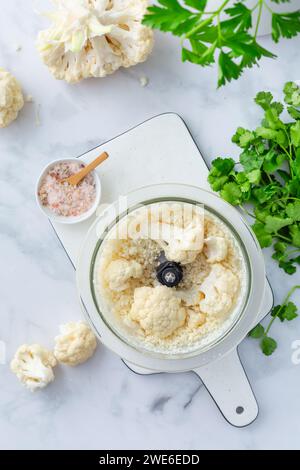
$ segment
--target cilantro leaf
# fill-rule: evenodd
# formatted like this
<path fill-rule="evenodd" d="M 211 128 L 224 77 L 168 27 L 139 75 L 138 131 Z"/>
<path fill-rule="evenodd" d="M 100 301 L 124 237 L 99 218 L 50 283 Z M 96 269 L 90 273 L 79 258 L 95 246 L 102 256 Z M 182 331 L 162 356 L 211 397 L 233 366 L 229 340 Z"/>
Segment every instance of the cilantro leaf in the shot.
<path fill-rule="evenodd" d="M 229 180 L 229 176 L 233 169 L 235 164 L 234 160 L 230 158 L 223 159 L 218 157 L 217 159 L 213 160 L 211 169 L 208 178 L 209 183 L 214 191 L 220 191 L 223 187 Z"/>
<path fill-rule="evenodd" d="M 266 231 L 265 226 L 263 223 L 259 222 L 255 222 L 252 226 L 252 228 L 262 248 L 268 247 L 272 245 L 272 235 Z"/>
<path fill-rule="evenodd" d="M 251 142 L 255 139 L 255 134 L 252 132 L 248 130 L 241 127 L 239 127 L 236 131 L 236 132 L 232 138 L 232 141 L 242 148 L 248 147 Z"/>
<path fill-rule="evenodd" d="M 241 74 L 241 69 L 231 58 L 229 54 L 222 51 L 221 51 L 219 56 L 218 65 L 219 63 L 218 72 L 218 87 L 225 85 L 226 81 L 230 81 L 229 82 L 233 79 L 238 79 Z"/>
<path fill-rule="evenodd" d="M 226 26 L 228 28 L 235 30 L 236 32 L 241 31 L 248 30 L 252 25 L 252 11 L 246 7 L 243 3 L 239 2 L 233 5 L 232 7 L 225 9 L 225 12 L 232 18 L 222 23 L 222 27 Z"/>
<path fill-rule="evenodd" d="M 221 197 L 228 202 L 233 205 L 239 205 L 242 203 L 243 199 L 243 194 L 238 184 L 234 182 L 230 182 L 225 184 L 221 190 Z"/>
<path fill-rule="evenodd" d="M 292 224 L 293 220 L 290 218 L 285 218 L 277 216 L 272 216 L 270 215 L 266 217 L 266 220 L 265 229 L 267 233 L 276 233 L 282 228 Z"/>
<path fill-rule="evenodd" d="M 299 147 L 300 145 L 300 121 L 297 121 L 295 124 L 290 127 L 291 142 L 295 147 Z"/>
<path fill-rule="evenodd" d="M 257 326 L 250 331 L 249 336 L 255 339 L 259 339 L 263 337 L 265 332 L 265 331 L 264 327 L 260 324 L 257 325 Z"/>
<path fill-rule="evenodd" d="M 262 127 L 258 127 L 255 131 L 255 132 L 258 137 L 262 137 L 264 139 L 273 141 L 280 145 L 285 146 L 287 142 L 287 138 L 284 132 L 281 130 L 278 131 L 270 128 Z"/>
<path fill-rule="evenodd" d="M 291 117 L 296 120 L 300 119 L 300 110 L 299 110 L 292 106 L 288 106 L 290 107 L 287 107 L 287 110 Z"/>
<path fill-rule="evenodd" d="M 286 208 L 286 212 L 289 218 L 291 218 L 293 221 L 294 222 L 300 221 L 300 200 L 298 200 L 296 201 L 288 204 Z"/>
<path fill-rule="evenodd" d="M 259 92 L 256 96 L 254 100 L 255 100 L 255 102 L 265 110 L 269 109 L 271 104 L 273 100 L 273 95 L 269 92 Z"/>
<path fill-rule="evenodd" d="M 263 353 L 267 356 L 269 356 L 273 354 L 277 348 L 278 347 L 277 343 L 273 338 L 266 336 L 262 339 L 260 346 Z"/>
<path fill-rule="evenodd" d="M 257 153 L 255 150 L 251 149 L 252 150 L 246 149 L 241 153 L 240 157 L 240 161 L 243 166 L 245 171 L 247 172 L 251 172 L 252 170 L 256 170 L 261 168 L 262 165 L 264 160 L 264 156 Z"/>
<path fill-rule="evenodd" d="M 292 242 L 294 246 L 299 247 L 300 247 L 300 225 L 294 224 L 289 227 L 289 231 L 292 238 Z"/>
<path fill-rule="evenodd" d="M 300 106 L 300 87 L 294 82 L 287 82 L 284 87 L 284 95 L 285 95 L 284 99 L 286 103 L 295 106 Z"/>
<path fill-rule="evenodd" d="M 285 154 L 280 153 L 272 148 L 264 155 L 263 168 L 263 170 L 268 173 L 272 173 L 277 170 L 281 167 L 286 158 Z"/>
<path fill-rule="evenodd" d="M 280 37 L 291 38 L 297 35 L 300 31 L 300 10 L 296 11 L 287 13 L 278 13 L 272 12 L 272 37 L 275 42 L 278 42 Z"/>
<path fill-rule="evenodd" d="M 190 28 L 194 26 L 193 21 L 191 25 L 191 20 L 199 19 L 189 10 L 184 8 L 180 4 L 177 0 L 160 0 L 159 2 L 162 6 L 160 7 L 155 5 L 148 7 L 148 13 L 143 20 L 143 24 L 149 27 L 159 29 L 165 32 L 169 31 L 176 35 L 181 35 L 186 32 L 190 31 Z"/>
<path fill-rule="evenodd" d="M 284 320 L 291 321 L 298 317 L 298 315 L 297 310 L 298 312 L 297 306 L 291 301 L 287 303 L 286 304 L 274 306 L 272 310 L 271 315 L 273 318 L 277 317 L 282 322 L 286 321 Z"/>
<path fill-rule="evenodd" d="M 207 0 L 185 0 L 185 4 L 200 11 L 201 12 L 205 9 L 207 2 Z"/>

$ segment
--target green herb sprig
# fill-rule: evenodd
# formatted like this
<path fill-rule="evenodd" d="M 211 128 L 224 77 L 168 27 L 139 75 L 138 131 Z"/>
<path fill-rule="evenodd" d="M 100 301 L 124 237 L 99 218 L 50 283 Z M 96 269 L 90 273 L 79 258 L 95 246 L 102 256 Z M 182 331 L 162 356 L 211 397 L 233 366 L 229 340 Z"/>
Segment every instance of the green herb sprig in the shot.
<path fill-rule="evenodd" d="M 230 0 L 224 0 L 218 9 L 210 12 L 208 0 L 158 0 L 159 5 L 150 6 L 142 23 L 152 28 L 171 33 L 181 38 L 182 50 L 182 61 L 187 61 L 204 67 L 218 62 L 218 87 L 222 86 L 234 79 L 238 79 L 244 70 L 257 64 L 262 57 L 275 58 L 274 54 L 260 45 L 257 38 L 263 9 L 267 9 L 271 13 L 272 29 L 272 38 L 276 43 L 281 38 L 292 38 L 300 32 L 300 9 L 292 12 L 280 13 L 274 11 L 269 1 L 259 0 L 253 8 L 248 8 L 243 1 L 238 1 L 231 7 L 227 6 Z M 275 4 L 289 2 L 289 0 L 270 0 Z M 256 10 L 258 12 L 256 24 L 253 24 L 253 14 Z"/>
<path fill-rule="evenodd" d="M 255 339 L 258 339 L 260 343 L 260 347 L 263 353 L 267 356 L 272 355 L 277 348 L 277 341 L 269 335 L 270 330 L 272 326 L 276 319 L 278 319 L 282 322 L 291 321 L 298 317 L 297 307 L 294 303 L 289 300 L 292 295 L 296 289 L 300 289 L 300 285 L 297 285 L 290 289 L 287 295 L 282 304 L 274 307 L 271 312 L 271 319 L 265 329 L 262 324 L 258 324 L 249 334 L 249 336 Z"/>
<path fill-rule="evenodd" d="M 300 88 L 296 83 L 288 82 L 284 88 L 286 110 L 292 119 L 285 123 L 280 117 L 284 110 L 283 104 L 274 100 L 271 92 L 259 92 L 254 101 L 264 110 L 264 115 L 261 125 L 254 130 L 250 130 L 239 127 L 231 140 L 241 148 L 241 152 L 238 164 L 231 158 L 218 158 L 213 161 L 208 180 L 213 190 L 219 192 L 222 198 L 234 205 L 240 206 L 242 210 L 254 220 L 252 227 L 262 248 L 273 246 L 274 251 L 273 257 L 281 268 L 288 274 L 293 274 L 300 263 Z"/>

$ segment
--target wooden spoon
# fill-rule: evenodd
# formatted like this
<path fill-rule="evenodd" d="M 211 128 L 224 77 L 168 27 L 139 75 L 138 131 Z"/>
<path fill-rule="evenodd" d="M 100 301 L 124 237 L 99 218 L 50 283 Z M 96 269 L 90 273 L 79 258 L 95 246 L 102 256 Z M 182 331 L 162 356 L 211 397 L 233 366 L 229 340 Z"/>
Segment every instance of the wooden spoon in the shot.
<path fill-rule="evenodd" d="M 109 157 L 109 155 L 105 152 L 104 152 L 93 161 L 89 164 L 84 167 L 83 169 L 67 178 L 61 180 L 60 182 L 63 183 L 67 183 L 74 186 L 77 186 L 82 180 L 85 177 L 92 171 Z"/>

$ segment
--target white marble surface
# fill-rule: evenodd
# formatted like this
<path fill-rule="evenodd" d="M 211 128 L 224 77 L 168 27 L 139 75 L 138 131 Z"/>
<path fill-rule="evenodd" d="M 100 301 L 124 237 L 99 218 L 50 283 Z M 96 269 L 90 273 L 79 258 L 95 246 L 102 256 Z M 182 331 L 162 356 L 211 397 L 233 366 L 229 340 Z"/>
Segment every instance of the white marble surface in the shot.
<path fill-rule="evenodd" d="M 76 294 L 73 269 L 48 223 L 41 215 L 34 201 L 34 184 L 40 169 L 54 157 L 77 155 L 152 116 L 165 111 L 175 111 L 185 119 L 207 161 L 218 155 L 237 154 L 229 139 L 237 125 L 256 126 L 260 113 L 252 103 L 253 96 L 261 89 L 269 89 L 278 95 L 285 81 L 300 78 L 300 38 L 274 45 L 268 37 L 262 40 L 263 45 L 270 46 L 279 56 L 277 61 L 265 60 L 260 68 L 247 71 L 240 80 L 216 92 L 214 69 L 202 69 L 192 65 L 180 63 L 177 40 L 157 33 L 155 50 L 148 62 L 130 70 L 122 71 L 104 80 L 93 80 L 74 86 L 55 81 L 41 63 L 34 48 L 35 35 L 44 22 L 33 10 L 47 1 L 2 0 L 0 22 L 0 65 L 10 69 L 22 82 L 25 92 L 33 95 L 36 103 L 40 104 L 40 127 L 35 124 L 35 104 L 27 104 L 18 121 L 9 128 L 0 131 L 1 172 L 0 197 L 1 321 L 0 338 L 7 345 L 7 364 L 0 365 L 0 448 L 7 449 L 147 448 L 152 449 L 254 449 L 299 448 L 299 403 L 300 369 L 291 362 L 291 343 L 300 338 L 299 322 L 274 326 L 274 335 L 279 339 L 279 349 L 271 359 L 263 357 L 254 342 L 247 340 L 240 346 L 240 353 L 260 405 L 260 416 L 254 424 L 244 429 L 231 428 L 222 418 L 209 396 L 192 373 L 143 377 L 132 374 L 115 355 L 101 346 L 90 363 L 75 369 L 59 368 L 55 382 L 41 393 L 31 394 L 21 387 L 9 370 L 8 363 L 17 347 L 23 342 L 39 342 L 50 347 L 59 323 L 82 317 Z M 265 252 L 268 272 L 277 300 L 281 299 L 290 285 L 300 281 L 299 273 L 292 278 L 279 271 Z M 151 80 L 147 88 L 141 88 L 138 78 L 144 74 Z M 20 43 L 23 51 L 15 52 Z"/>

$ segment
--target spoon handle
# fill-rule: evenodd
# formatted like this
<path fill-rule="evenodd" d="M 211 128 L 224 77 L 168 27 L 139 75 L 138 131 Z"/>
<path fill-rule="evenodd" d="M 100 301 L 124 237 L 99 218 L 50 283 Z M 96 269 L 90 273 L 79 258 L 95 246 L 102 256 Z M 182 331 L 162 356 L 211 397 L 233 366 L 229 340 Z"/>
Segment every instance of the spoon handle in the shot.
<path fill-rule="evenodd" d="M 110 156 L 106 153 L 108 152 L 103 152 L 103 153 L 77 173 L 64 180 L 70 184 L 75 186 L 79 184 L 81 180 L 108 158 Z"/>

